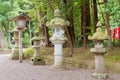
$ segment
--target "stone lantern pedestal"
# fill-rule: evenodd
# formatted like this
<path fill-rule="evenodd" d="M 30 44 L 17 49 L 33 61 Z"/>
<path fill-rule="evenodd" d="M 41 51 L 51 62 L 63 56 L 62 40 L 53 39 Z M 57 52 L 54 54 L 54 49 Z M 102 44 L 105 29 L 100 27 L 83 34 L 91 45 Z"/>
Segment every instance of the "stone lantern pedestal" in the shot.
<path fill-rule="evenodd" d="M 33 58 L 32 58 L 30 63 L 33 65 L 44 65 L 45 63 L 45 62 L 41 54 L 40 53 L 40 49 L 39 51 L 40 47 L 40 37 L 33 37 L 32 40 L 34 44 L 33 46 L 34 50 L 34 54 Z"/>
<path fill-rule="evenodd" d="M 19 33 L 18 30 L 15 28 L 13 32 L 14 32 L 14 37 L 15 45 L 13 49 L 12 48 L 12 52 L 10 56 L 10 59 L 17 60 L 19 59 L 19 35 L 18 37 Z"/>
<path fill-rule="evenodd" d="M 102 42 L 100 45 L 99 42 L 96 46 L 95 44 L 95 48 L 91 48 L 90 51 L 91 52 L 95 54 L 95 72 L 91 75 L 94 77 L 100 79 L 104 79 L 108 78 L 108 74 L 105 72 L 104 61 L 104 54 L 106 53 L 106 49 L 102 46 Z"/>
<path fill-rule="evenodd" d="M 108 77 L 108 75 L 105 71 L 104 62 L 104 54 L 106 53 L 106 49 L 104 47 L 102 43 L 103 40 L 108 38 L 104 32 L 102 32 L 101 28 L 97 28 L 95 34 L 94 32 L 93 36 L 88 36 L 89 41 L 90 40 L 94 40 L 95 42 L 95 47 L 90 49 L 90 53 L 91 52 L 95 54 L 95 72 L 91 75 L 95 78 L 100 79 L 107 79 Z"/>
<path fill-rule="evenodd" d="M 63 67 L 62 63 L 62 59 L 63 51 L 62 53 L 63 42 L 64 44 L 67 39 L 64 35 L 64 27 L 67 27 L 69 24 L 69 22 L 64 20 L 65 19 L 61 18 L 61 13 L 59 9 L 56 9 L 54 12 L 54 14 L 55 18 L 51 20 L 51 21 L 46 23 L 46 25 L 50 27 L 52 30 L 53 28 L 53 34 L 51 38 L 50 37 L 50 41 L 54 44 L 54 63 L 52 67 L 53 68 L 62 69 Z"/>
<path fill-rule="evenodd" d="M 62 61 L 62 56 L 63 54 L 62 49 L 63 43 L 66 41 L 59 40 L 57 41 L 52 41 L 52 42 L 54 45 L 54 63 L 52 67 L 55 68 L 63 68 Z"/>
<path fill-rule="evenodd" d="M 40 47 L 45 48 L 46 47 L 45 38 L 46 37 L 41 36 L 40 41 Z"/>

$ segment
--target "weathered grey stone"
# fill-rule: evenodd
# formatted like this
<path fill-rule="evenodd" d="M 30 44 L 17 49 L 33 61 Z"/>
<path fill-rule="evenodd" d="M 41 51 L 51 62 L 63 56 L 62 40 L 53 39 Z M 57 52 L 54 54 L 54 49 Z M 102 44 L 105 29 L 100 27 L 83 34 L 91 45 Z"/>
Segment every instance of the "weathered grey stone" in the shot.
<path fill-rule="evenodd" d="M 90 40 L 94 40 L 96 42 L 94 48 L 91 48 L 90 51 L 91 52 L 95 54 L 95 73 L 92 74 L 93 77 L 100 79 L 104 79 L 108 78 L 108 74 L 105 72 L 104 61 L 104 55 L 106 52 L 106 50 L 103 45 L 102 42 L 104 39 L 108 39 L 107 33 L 106 35 L 105 32 L 103 32 L 101 28 L 97 28 L 95 34 L 94 32 L 93 36 L 88 36 L 89 41 Z"/>
<path fill-rule="evenodd" d="M 13 47 L 12 52 L 10 56 L 10 59 L 14 60 L 18 60 L 19 58 L 19 49 L 18 48 L 14 48 Z"/>
<path fill-rule="evenodd" d="M 14 34 L 14 38 L 15 44 L 13 50 L 12 48 L 12 52 L 10 56 L 10 59 L 14 60 L 18 60 L 19 58 L 19 34 L 18 36 L 19 33 L 17 29 L 16 28 L 13 30 Z"/>
<path fill-rule="evenodd" d="M 0 48 L 3 49 L 5 48 L 5 43 L 4 40 L 5 42 L 4 37 L 4 32 L 3 34 L 2 30 L 0 30 Z"/>
<path fill-rule="evenodd" d="M 64 35 L 65 31 L 64 33 L 64 27 L 68 26 L 69 24 L 69 22 L 64 20 L 65 19 L 61 18 L 61 13 L 59 9 L 56 9 L 54 12 L 54 14 L 55 18 L 51 20 L 51 21 L 46 23 L 46 25 L 52 29 L 53 29 L 53 34 L 51 38 L 50 37 L 50 41 L 54 44 L 54 65 L 51 67 L 56 68 L 58 68 L 56 69 L 62 68 L 62 57 L 63 53 L 62 50 L 63 42 L 64 44 L 67 39 Z"/>
<path fill-rule="evenodd" d="M 34 43 L 33 47 L 35 52 L 34 51 L 34 56 L 32 58 L 30 62 L 32 65 L 44 65 L 45 63 L 44 59 L 40 53 L 39 51 L 40 47 L 40 38 L 38 32 L 35 32 L 35 37 L 32 38 L 32 40 Z"/>

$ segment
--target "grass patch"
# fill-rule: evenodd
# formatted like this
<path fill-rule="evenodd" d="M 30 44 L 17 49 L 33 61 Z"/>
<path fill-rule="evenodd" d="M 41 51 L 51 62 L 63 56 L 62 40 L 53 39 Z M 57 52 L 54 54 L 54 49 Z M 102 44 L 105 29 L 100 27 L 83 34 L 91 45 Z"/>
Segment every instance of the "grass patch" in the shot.
<path fill-rule="evenodd" d="M 74 48 L 74 51 L 73 56 L 68 56 L 70 53 L 71 52 L 69 48 L 64 48 L 63 51 L 63 63 L 65 66 L 72 67 L 82 68 L 93 69 L 95 68 L 94 60 L 94 56 L 95 57 L 93 53 L 90 53 L 90 48 L 86 49 L 82 48 Z M 105 67 L 107 70 L 108 71 L 116 72 L 120 72 L 120 49 L 118 48 L 114 48 L 113 50 L 109 51 L 108 50 L 104 57 L 105 61 Z M 51 64 L 52 66 L 54 59 L 54 49 L 53 47 L 51 48 L 40 48 L 40 50 L 39 50 L 41 55 L 44 56 L 45 61 L 47 64 Z M 32 57 L 34 53 L 34 49 L 32 48 L 28 48 L 23 51 L 24 55 L 26 55 L 28 57 Z"/>

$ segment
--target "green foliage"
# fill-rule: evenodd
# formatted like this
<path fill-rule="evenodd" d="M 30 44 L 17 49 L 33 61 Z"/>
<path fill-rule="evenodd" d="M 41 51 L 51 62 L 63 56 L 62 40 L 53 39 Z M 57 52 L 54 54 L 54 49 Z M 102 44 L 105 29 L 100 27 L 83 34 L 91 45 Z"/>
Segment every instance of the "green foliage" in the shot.
<path fill-rule="evenodd" d="M 115 1 L 117 0 L 107 0 L 110 2 L 107 4 L 108 8 L 108 12 L 110 15 L 110 20 L 111 28 L 113 29 L 119 26 L 117 25 L 120 25 L 119 20 L 120 22 L 120 11 L 119 0 Z"/>
<path fill-rule="evenodd" d="M 31 58 L 32 57 L 34 53 L 34 49 L 32 48 L 26 48 L 28 49 L 24 49 L 23 52 L 24 56 L 27 58 Z"/>
<path fill-rule="evenodd" d="M 8 44 L 5 46 L 9 49 L 12 49 L 13 47 L 13 45 L 8 45 Z"/>
<path fill-rule="evenodd" d="M 110 23 L 111 29 L 113 29 L 119 26 L 120 25 L 119 21 L 120 23 L 120 6 L 119 5 L 120 1 L 118 0 L 108 0 L 108 3 L 106 3 L 106 7 L 105 8 L 105 4 L 100 5 L 98 6 L 99 10 L 98 8 L 99 14 L 101 14 L 108 13 L 110 16 Z M 101 17 L 103 17 L 102 15 Z M 104 14 L 104 16 L 105 16 L 105 15 Z M 103 22 L 103 21 L 102 20 L 102 22 Z M 104 23 L 105 23 L 105 22 L 104 21 Z"/>
<path fill-rule="evenodd" d="M 48 1 L 46 0 L 0 0 L 0 25 L 1 29 L 7 32 L 8 26 L 6 25 L 8 22 L 8 20 L 17 15 L 21 12 L 24 12 L 30 16 L 31 20 L 31 30 L 33 34 L 35 30 L 39 30 L 39 26 L 45 22 L 51 20 L 53 17 L 53 13 L 51 9 L 48 4 Z M 65 0 L 68 2 L 64 3 L 63 0 L 49 0 L 51 5 L 54 10 L 58 7 L 62 12 L 62 17 L 66 19 L 74 18 L 72 19 L 75 21 L 73 21 L 75 33 L 75 41 L 76 47 L 79 47 L 81 43 L 80 38 L 82 30 L 81 25 L 81 8 L 80 8 L 84 1 L 85 0 Z M 120 5 L 119 7 L 120 0 L 108 0 L 107 7 L 105 7 L 105 4 L 100 4 L 98 7 L 98 12 L 99 18 L 101 22 L 101 23 L 105 24 L 105 22 L 103 18 L 105 18 L 105 13 L 107 12 L 110 16 L 110 23 L 111 29 L 113 29 L 120 25 Z M 29 33 L 28 29 L 27 31 L 23 33 L 23 45 L 25 45 L 29 46 L 29 36 L 28 31 Z M 13 30 L 15 26 L 14 22 L 9 22 L 10 30 Z M 88 28 L 92 30 L 92 34 L 94 31 L 93 25 Z M 48 33 L 51 35 L 52 30 L 50 28 Z M 93 6 L 92 2 L 90 0 L 90 6 Z M 100 0 L 97 2 L 103 2 L 105 0 Z M 5 33 L 5 37 L 8 38 L 7 33 Z M 92 43 L 91 43 L 87 45 L 90 46 L 92 46 Z M 73 12 L 71 12 L 72 10 L 73 8 Z M 92 13 L 92 8 L 91 11 Z M 72 16 L 73 13 L 73 17 Z"/>
<path fill-rule="evenodd" d="M 24 47 L 29 47 L 30 41 L 29 34 L 26 32 L 23 33 L 22 43 Z"/>

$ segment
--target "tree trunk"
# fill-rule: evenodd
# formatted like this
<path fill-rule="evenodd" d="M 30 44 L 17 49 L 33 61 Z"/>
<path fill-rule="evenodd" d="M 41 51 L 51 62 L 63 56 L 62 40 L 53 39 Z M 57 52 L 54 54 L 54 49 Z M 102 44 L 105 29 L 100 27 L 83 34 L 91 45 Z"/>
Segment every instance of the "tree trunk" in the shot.
<path fill-rule="evenodd" d="M 32 45 L 31 38 L 32 36 L 30 24 L 30 20 L 28 25 L 29 27 L 29 33 L 30 45 Z"/>
<path fill-rule="evenodd" d="M 81 7 L 81 26 L 83 37 L 83 47 L 86 48 L 87 46 L 87 38 L 88 34 L 92 31 L 89 29 L 91 20 L 90 19 L 90 13 L 89 0 L 84 0 L 84 3 Z"/>
<path fill-rule="evenodd" d="M 71 14 L 70 12 L 70 15 L 65 17 L 69 22 L 70 20 L 70 26 L 66 28 L 65 28 L 67 35 L 68 41 L 67 41 L 70 48 L 71 54 L 67 55 L 70 56 L 72 56 L 74 52 L 74 47 L 73 49 L 75 41 L 74 27 L 74 22 L 73 18 L 74 20 L 73 16 L 74 18 L 73 14 L 73 3 L 69 5 L 72 6 L 72 8 L 70 10 Z M 62 0 L 66 7 L 66 11 L 68 11 L 67 6 L 67 2 L 68 4 L 67 0 Z M 67 14 L 66 13 L 66 15 L 67 15 Z"/>
<path fill-rule="evenodd" d="M 68 18 L 69 22 L 70 20 L 70 27 L 69 25 L 68 29 L 70 36 L 72 45 L 73 47 L 75 43 L 75 39 L 74 28 L 74 22 L 73 18 L 74 20 L 73 11 L 73 6 L 72 9 L 69 11 L 71 12 L 69 17 Z"/>
<path fill-rule="evenodd" d="M 74 17 L 73 12 L 74 14 L 73 9 L 73 2 L 69 2 L 69 5 L 67 1 L 68 0 L 62 0 L 63 2 L 66 6 L 66 11 L 71 12 L 70 13 L 70 15 L 67 15 L 66 18 L 69 22 L 70 20 L 70 25 L 71 26 L 67 27 L 67 29 L 69 33 L 70 39 L 70 41 L 73 47 L 75 43 L 75 39 L 74 28 Z M 67 3 L 71 8 L 69 9 L 67 9 Z M 68 10 L 69 10 L 70 11 L 68 11 Z"/>
<path fill-rule="evenodd" d="M 40 41 L 41 47 L 46 47 L 46 40 L 45 42 L 46 37 L 44 27 L 45 22 L 43 23 L 41 23 L 41 19 L 39 19 L 45 15 L 41 15 L 44 13 L 40 11 L 39 8 L 36 8 L 37 11 L 38 21 L 39 30 L 41 39 Z"/>
<path fill-rule="evenodd" d="M 45 19 L 44 26 L 44 30 L 45 38 L 45 42 L 47 47 L 50 47 L 50 43 L 49 39 L 48 28 L 46 25 L 46 21 L 47 22 Z"/>
<path fill-rule="evenodd" d="M 105 22 L 107 30 L 107 33 L 109 37 L 108 42 L 108 49 L 112 49 L 111 38 L 110 23 L 109 22 L 109 15 L 106 11 L 105 18 Z M 105 7 L 107 8 L 106 2 L 107 4 L 108 2 L 108 0 L 104 0 Z"/>
<path fill-rule="evenodd" d="M 93 18 L 94 30 L 95 33 L 96 29 L 96 25 L 98 21 L 98 14 L 96 13 L 98 13 L 97 9 L 97 5 L 96 0 L 93 0 Z"/>
<path fill-rule="evenodd" d="M 7 31 L 8 35 L 8 44 L 11 45 L 11 39 L 10 36 L 11 38 L 10 33 L 10 27 L 8 22 L 8 33 Z"/>
<path fill-rule="evenodd" d="M 11 45 L 10 34 L 10 29 L 9 31 L 10 27 L 9 29 L 9 23 L 8 20 L 5 24 L 5 29 L 7 33 L 8 38 L 7 36 L 7 43 L 9 47 Z"/>
<path fill-rule="evenodd" d="M 45 39 L 46 47 L 50 47 L 51 46 L 51 42 L 49 40 L 50 37 L 49 36 L 48 26 L 47 28 L 46 24 L 47 21 L 45 17 L 43 25 L 44 29 Z M 43 16 L 42 14 L 43 17 L 47 14 L 46 11 L 47 8 L 45 4 L 43 4 L 43 6 L 45 10 L 45 12 L 43 12 Z M 49 8 L 53 10 L 51 10 L 53 14 L 54 12 L 54 11 L 53 7 Z M 49 3 L 48 1 L 50 7 L 51 4 L 50 1 Z"/>

